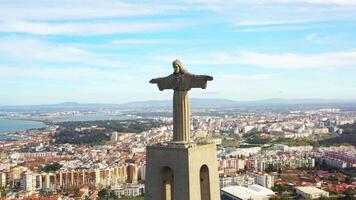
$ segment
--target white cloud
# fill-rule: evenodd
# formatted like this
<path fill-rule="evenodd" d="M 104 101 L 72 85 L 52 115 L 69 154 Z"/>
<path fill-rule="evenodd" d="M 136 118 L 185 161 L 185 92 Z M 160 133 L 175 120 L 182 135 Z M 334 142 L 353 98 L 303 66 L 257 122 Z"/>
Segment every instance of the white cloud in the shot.
<path fill-rule="evenodd" d="M 109 34 L 132 33 L 136 33 L 154 31 L 162 30 L 167 29 L 171 29 L 182 25 L 176 22 L 177 23 L 162 23 L 130 22 L 121 23 L 97 22 L 90 23 L 86 22 L 78 23 L 45 23 L 22 21 L 9 21 L 0 23 L 0 32 L 9 33 L 23 33 L 43 35 L 105 35 Z"/>
<path fill-rule="evenodd" d="M 81 64 L 94 65 L 98 67 L 125 67 L 128 65 L 124 62 L 119 61 L 120 57 L 119 55 L 115 55 L 94 53 L 87 50 L 86 49 L 64 44 L 49 43 L 34 39 L 29 38 L 9 37 L 0 38 L 0 55 L 15 59 L 19 61 L 35 61 L 56 63 L 60 63 L 75 62 Z"/>
<path fill-rule="evenodd" d="M 356 6 L 356 1 L 354 0 L 271 0 L 271 2 L 282 3 L 303 3 L 316 4 L 325 5 L 331 4 L 341 6 Z M 263 2 L 267 2 L 270 0 L 266 1 L 266 0 Z"/>
<path fill-rule="evenodd" d="M 118 75 L 109 71 L 105 71 L 97 69 L 91 68 L 68 67 L 64 68 L 46 67 L 6 67 L 2 66 L 0 69 L 1 70 L 0 77 L 7 78 L 20 78 L 41 79 L 50 80 L 73 81 L 85 81 L 92 82 L 93 80 L 114 81 L 129 81 L 133 80 L 133 77 L 127 74 L 122 74 Z"/>
<path fill-rule="evenodd" d="M 323 68 L 354 67 L 356 64 L 356 52 L 338 52 L 315 54 L 310 54 L 306 55 L 302 54 L 287 53 L 275 54 L 266 53 L 248 52 L 240 52 L 236 59 L 242 64 L 252 65 L 264 67 L 283 68 Z"/>
<path fill-rule="evenodd" d="M 117 39 L 112 41 L 113 44 L 124 45 L 149 45 L 166 44 L 175 43 L 177 42 L 172 40 L 158 39 Z"/>
<path fill-rule="evenodd" d="M 325 5 L 332 4 L 342 6 L 351 6 L 356 5 L 356 0 L 233 0 L 229 1 L 213 0 L 184 0 L 185 2 L 192 3 L 204 3 L 212 5 L 215 4 L 215 5 L 219 5 L 248 4 L 253 4 L 257 5 L 266 4 L 280 4 L 297 3 L 318 4 Z"/>
<path fill-rule="evenodd" d="M 97 19 L 118 17 L 127 16 L 141 16 L 150 15 L 167 14 L 173 12 L 183 11 L 186 8 L 176 6 L 160 4 L 138 4 L 130 3 L 114 0 L 107 0 L 103 1 L 99 0 L 49 0 L 28 0 L 24 1 L 20 0 L 12 0 L 5 2 L 1 1 L 0 12 L 0 19 L 5 20 L 46 20 L 87 19 Z"/>
<path fill-rule="evenodd" d="M 270 79 L 270 78 L 275 75 L 271 74 L 254 74 L 250 75 L 234 74 L 217 74 L 216 77 L 218 79 L 221 81 L 230 81 L 228 82 L 235 81 L 261 81 Z"/>
<path fill-rule="evenodd" d="M 316 33 L 310 33 L 312 34 L 308 34 L 305 38 L 307 41 L 318 44 L 333 44 L 338 42 L 336 41 L 341 41 L 340 36 L 341 38 L 340 34 L 328 35 Z"/>
<path fill-rule="evenodd" d="M 292 69 L 324 68 L 331 68 L 356 67 L 356 51 L 334 52 L 322 53 L 308 54 L 286 53 L 269 53 L 249 51 L 240 51 L 230 52 L 218 52 L 206 54 L 195 54 L 194 57 L 188 54 L 183 56 L 186 63 L 200 65 L 206 64 L 215 65 L 246 65 L 269 68 Z M 172 56 L 161 56 L 154 58 L 158 61 L 168 61 L 167 58 L 172 58 Z"/>
<path fill-rule="evenodd" d="M 246 20 L 241 20 L 234 24 L 237 26 L 255 26 L 272 25 L 276 25 L 289 24 L 293 24 L 309 22 L 312 20 L 293 19 L 287 20 L 252 20 L 248 19 Z"/>
<path fill-rule="evenodd" d="M 299 24 L 338 20 L 356 20 L 356 0 L 278 0 L 253 0 L 249 1 L 245 0 L 234 0 L 230 1 L 212 0 L 188 0 L 185 2 L 197 5 L 202 6 L 211 11 L 216 13 L 221 16 L 223 16 L 225 20 L 239 27 L 242 26 L 262 26 Z"/>

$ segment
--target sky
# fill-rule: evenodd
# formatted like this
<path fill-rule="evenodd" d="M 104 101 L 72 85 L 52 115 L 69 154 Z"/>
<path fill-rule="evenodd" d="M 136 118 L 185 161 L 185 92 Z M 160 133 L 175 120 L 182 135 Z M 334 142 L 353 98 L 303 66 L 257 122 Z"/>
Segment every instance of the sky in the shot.
<path fill-rule="evenodd" d="M 312 98 L 323 99 L 356 99 L 356 0 L 232 0 L 228 1 L 216 0 L 126 0 L 0 0 L 0 105 L 48 104 L 66 102 L 97 103 L 121 103 L 133 101 L 172 99 L 172 91 L 159 91 L 156 86 L 147 82 L 152 78 L 167 76 L 173 72 L 172 61 L 178 57 L 190 73 L 211 75 L 215 79 L 209 83 L 206 90 L 194 89 L 190 90 L 190 97 L 199 98 L 221 98 L 244 101 L 273 98 L 300 99 Z"/>

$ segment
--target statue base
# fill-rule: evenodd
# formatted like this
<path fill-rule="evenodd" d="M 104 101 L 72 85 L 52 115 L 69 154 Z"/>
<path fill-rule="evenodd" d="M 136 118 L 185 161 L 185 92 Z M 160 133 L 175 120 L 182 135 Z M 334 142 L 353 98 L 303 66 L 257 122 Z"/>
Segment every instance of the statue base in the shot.
<path fill-rule="evenodd" d="M 194 143 L 188 143 L 176 142 L 172 141 L 165 145 L 147 146 L 147 157 L 145 191 L 145 200 L 196 200 L 200 199 L 209 200 L 220 200 L 220 196 L 218 174 L 218 168 L 216 146 L 215 144 L 199 145 L 199 146 Z"/>
<path fill-rule="evenodd" d="M 175 141 L 171 141 L 167 143 L 167 147 L 168 146 L 172 148 L 184 148 L 195 147 L 196 145 L 196 143 L 192 142 L 187 142 Z"/>

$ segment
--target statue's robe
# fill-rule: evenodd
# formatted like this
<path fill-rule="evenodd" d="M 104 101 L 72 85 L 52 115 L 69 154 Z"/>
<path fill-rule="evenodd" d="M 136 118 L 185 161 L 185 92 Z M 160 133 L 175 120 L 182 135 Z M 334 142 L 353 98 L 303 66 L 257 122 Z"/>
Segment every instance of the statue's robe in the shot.
<path fill-rule="evenodd" d="M 176 91 L 187 91 L 191 89 L 192 88 L 200 88 L 205 89 L 207 85 L 207 81 L 210 80 L 211 77 L 203 75 L 196 75 L 188 73 L 180 74 L 174 74 L 174 73 L 166 77 L 158 78 L 155 79 L 155 84 L 156 82 L 159 89 L 159 90 L 172 89 Z"/>

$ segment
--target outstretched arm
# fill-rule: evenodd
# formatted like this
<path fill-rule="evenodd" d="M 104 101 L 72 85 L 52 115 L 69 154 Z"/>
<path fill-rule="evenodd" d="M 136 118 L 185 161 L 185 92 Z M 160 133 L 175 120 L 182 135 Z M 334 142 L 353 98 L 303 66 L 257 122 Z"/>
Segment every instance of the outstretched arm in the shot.
<path fill-rule="evenodd" d="M 159 79 L 158 81 L 159 78 L 154 78 L 156 79 L 152 79 L 148 82 L 153 84 L 158 83 Z"/>
<path fill-rule="evenodd" d="M 213 79 L 213 77 L 212 76 L 204 75 L 206 80 L 208 81 L 212 81 Z"/>
<path fill-rule="evenodd" d="M 207 85 L 207 81 L 212 81 L 213 79 L 213 77 L 212 76 L 202 75 L 192 75 L 191 82 L 191 88 L 199 88 L 206 89 Z"/>
<path fill-rule="evenodd" d="M 150 80 L 149 83 L 156 84 L 157 84 L 157 85 L 159 89 L 160 90 L 169 89 L 173 89 L 173 88 L 172 84 L 170 80 L 170 76 L 166 77 L 160 78 L 155 78 Z"/>

